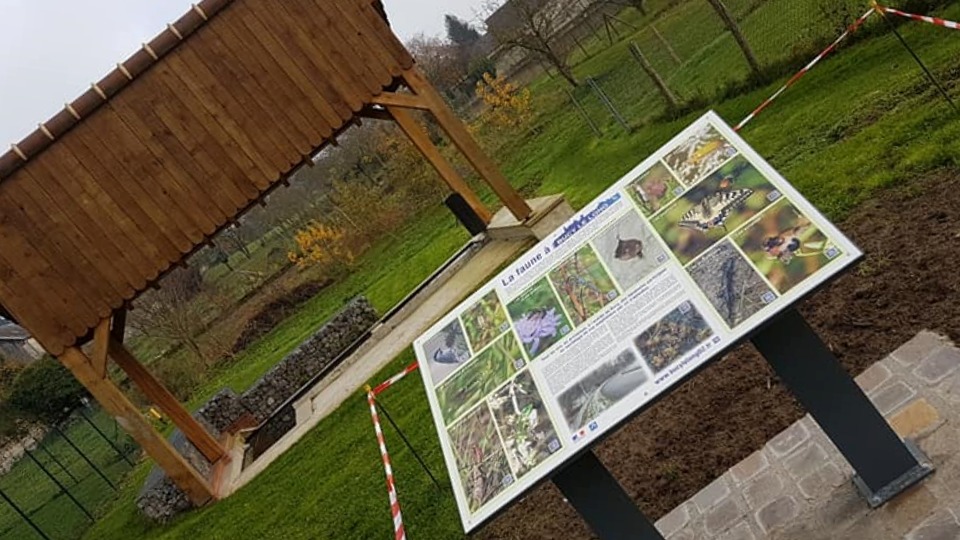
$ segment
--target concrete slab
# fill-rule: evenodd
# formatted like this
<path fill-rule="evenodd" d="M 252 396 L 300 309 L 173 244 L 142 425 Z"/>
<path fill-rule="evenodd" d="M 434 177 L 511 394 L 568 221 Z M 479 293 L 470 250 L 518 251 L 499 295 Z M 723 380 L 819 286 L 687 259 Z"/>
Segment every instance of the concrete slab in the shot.
<path fill-rule="evenodd" d="M 960 404 L 954 399 L 953 390 L 960 387 L 960 351 L 944 337 L 925 331 L 858 377 L 857 381 L 900 435 L 913 438 L 938 469 L 930 478 L 877 510 L 871 510 L 852 484 L 853 470 L 809 415 L 771 439 L 765 447 L 741 462 L 715 482 L 657 522 L 658 529 L 669 539 L 729 539 L 822 540 L 843 538 L 853 540 L 960 540 Z"/>

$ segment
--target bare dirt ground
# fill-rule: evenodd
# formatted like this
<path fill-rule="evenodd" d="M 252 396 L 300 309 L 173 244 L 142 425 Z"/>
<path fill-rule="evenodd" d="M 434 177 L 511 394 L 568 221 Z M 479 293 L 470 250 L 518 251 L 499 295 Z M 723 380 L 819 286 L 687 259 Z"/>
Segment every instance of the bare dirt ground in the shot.
<path fill-rule="evenodd" d="M 960 339 L 960 276 L 955 269 L 953 249 L 960 243 L 960 170 L 944 170 L 904 187 L 885 191 L 859 208 L 838 225 L 868 255 L 862 264 L 805 303 L 800 309 L 852 375 L 859 373 L 926 328 Z M 596 452 L 650 519 L 655 520 L 690 497 L 803 415 L 801 409 L 749 344 L 719 360 L 598 446 Z M 482 539 L 587 539 L 593 536 L 552 484 L 546 483 L 475 536 Z"/>

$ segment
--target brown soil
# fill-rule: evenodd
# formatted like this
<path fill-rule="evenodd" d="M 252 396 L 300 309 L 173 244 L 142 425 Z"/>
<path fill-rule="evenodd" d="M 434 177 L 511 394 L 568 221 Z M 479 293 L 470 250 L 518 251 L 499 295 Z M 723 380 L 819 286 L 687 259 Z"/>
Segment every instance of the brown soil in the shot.
<path fill-rule="evenodd" d="M 332 278 L 326 280 L 305 283 L 266 305 L 246 323 L 240 335 L 235 342 L 232 349 L 235 354 L 244 350 L 272 330 L 284 320 L 297 311 L 299 307 L 308 301 L 333 282 Z"/>
<path fill-rule="evenodd" d="M 960 237 L 960 171 L 951 170 L 935 173 L 906 187 L 885 191 L 853 212 L 839 227 L 868 254 L 865 262 L 805 303 L 800 309 L 852 375 L 856 375 L 907 341 L 922 329 L 931 329 L 960 339 L 960 304 L 957 300 L 960 278 L 953 268 L 954 250 Z M 803 415 L 802 410 L 751 346 L 746 344 L 712 365 L 598 446 L 597 454 L 650 519 L 656 519 L 683 502 Z M 552 484 L 546 483 L 476 535 L 483 539 L 592 539 L 584 523 Z"/>

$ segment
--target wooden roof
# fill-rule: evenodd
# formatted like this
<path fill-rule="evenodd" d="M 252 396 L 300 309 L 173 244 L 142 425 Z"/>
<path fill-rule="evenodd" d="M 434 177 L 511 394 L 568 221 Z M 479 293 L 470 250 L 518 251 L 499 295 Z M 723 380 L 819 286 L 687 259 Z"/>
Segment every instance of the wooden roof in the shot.
<path fill-rule="evenodd" d="M 353 121 L 354 115 L 391 85 L 402 70 L 412 67 L 413 60 L 389 28 L 379 0 L 205 0 L 0 158 L 0 304 L 52 354 L 57 355 L 89 334 L 92 329 L 226 226 Z"/>

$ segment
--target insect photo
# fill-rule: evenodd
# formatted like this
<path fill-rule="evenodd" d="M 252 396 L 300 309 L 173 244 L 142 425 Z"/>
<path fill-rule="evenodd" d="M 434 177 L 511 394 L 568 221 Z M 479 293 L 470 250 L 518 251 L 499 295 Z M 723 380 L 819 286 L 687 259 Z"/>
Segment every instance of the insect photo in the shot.
<path fill-rule="evenodd" d="M 715 169 L 738 152 L 736 148 L 728 141 L 713 127 L 709 125 L 705 125 L 696 133 L 677 147 L 664 158 L 665 163 L 676 173 L 682 183 L 689 185 L 696 183 L 702 177 Z"/>
<path fill-rule="evenodd" d="M 693 260 L 721 239 L 745 223 L 780 197 L 779 191 L 744 157 L 738 156 L 713 173 L 666 208 L 652 220 L 654 227 L 680 261 L 685 264 Z"/>
<path fill-rule="evenodd" d="M 644 215 L 649 216 L 657 212 L 676 197 L 683 189 L 681 185 L 673 175 L 663 164 L 659 162 L 644 172 L 635 180 L 626 186 L 628 194 Z"/>
<path fill-rule="evenodd" d="M 795 207 L 785 200 L 763 214 L 761 218 L 742 231 L 735 235 L 735 240 L 759 271 L 764 274 L 779 292 L 786 292 L 825 266 L 840 254 L 840 250 Z"/>

